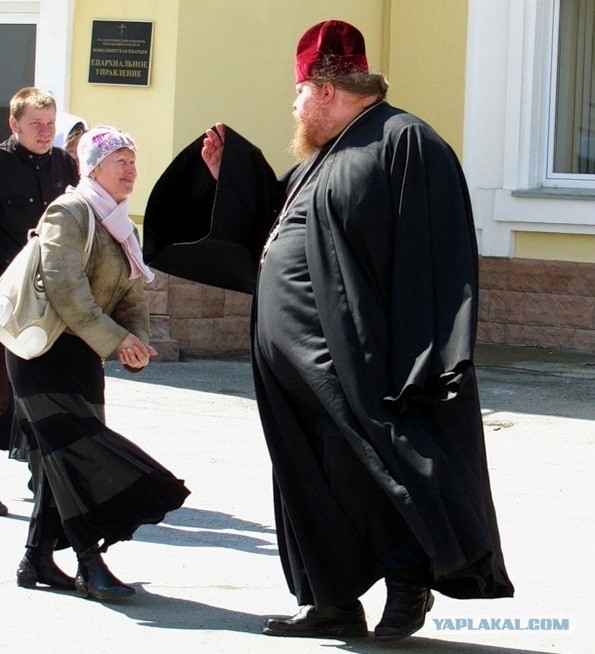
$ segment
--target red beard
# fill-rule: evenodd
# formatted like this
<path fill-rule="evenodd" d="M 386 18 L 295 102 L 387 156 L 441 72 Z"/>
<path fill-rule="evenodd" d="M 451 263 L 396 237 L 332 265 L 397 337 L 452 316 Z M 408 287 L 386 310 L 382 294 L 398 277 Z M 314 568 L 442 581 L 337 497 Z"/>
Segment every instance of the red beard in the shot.
<path fill-rule="evenodd" d="M 311 103 L 303 108 L 300 115 L 294 112 L 293 117 L 296 124 L 295 131 L 289 148 L 290 152 L 299 162 L 303 161 L 319 151 L 322 146 L 332 138 L 332 132 L 329 128 L 331 122 L 325 105 L 319 102 L 311 101 Z"/>

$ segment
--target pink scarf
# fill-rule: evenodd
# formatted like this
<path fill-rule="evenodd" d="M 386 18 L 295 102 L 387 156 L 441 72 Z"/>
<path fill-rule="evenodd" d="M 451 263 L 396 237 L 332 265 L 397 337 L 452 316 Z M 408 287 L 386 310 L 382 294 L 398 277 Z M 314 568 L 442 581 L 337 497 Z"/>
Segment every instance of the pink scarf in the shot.
<path fill-rule="evenodd" d="M 154 278 L 154 274 L 143 261 L 142 254 L 139 243 L 134 233 L 134 224 L 130 219 L 128 213 L 128 203 L 127 198 L 118 204 L 109 193 L 99 184 L 91 178 L 82 176 L 76 188 L 90 204 L 99 215 L 102 224 L 114 239 L 120 243 L 130 264 L 131 269 L 130 280 L 142 276 L 146 282 L 151 282 Z"/>

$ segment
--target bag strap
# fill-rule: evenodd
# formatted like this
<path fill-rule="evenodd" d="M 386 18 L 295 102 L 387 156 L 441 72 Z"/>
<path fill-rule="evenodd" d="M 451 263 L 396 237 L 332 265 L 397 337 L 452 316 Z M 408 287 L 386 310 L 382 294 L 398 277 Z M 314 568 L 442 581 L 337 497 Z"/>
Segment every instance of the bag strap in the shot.
<path fill-rule="evenodd" d="M 87 208 L 88 216 L 88 232 L 82 259 L 83 269 L 85 269 L 88 263 L 90 256 L 92 248 L 92 244 L 95 230 L 95 219 L 94 214 L 90 205 L 84 198 L 81 198 Z"/>
<path fill-rule="evenodd" d="M 86 269 L 90 257 L 95 230 L 96 221 L 90 204 L 81 194 L 77 193 L 77 196 L 81 202 L 86 206 L 88 217 L 88 231 L 82 257 L 83 269 Z M 29 240 L 35 236 L 39 236 L 41 223 L 43 220 L 44 216 L 42 215 L 41 219 L 36 227 L 28 230 L 27 235 L 27 240 Z"/>

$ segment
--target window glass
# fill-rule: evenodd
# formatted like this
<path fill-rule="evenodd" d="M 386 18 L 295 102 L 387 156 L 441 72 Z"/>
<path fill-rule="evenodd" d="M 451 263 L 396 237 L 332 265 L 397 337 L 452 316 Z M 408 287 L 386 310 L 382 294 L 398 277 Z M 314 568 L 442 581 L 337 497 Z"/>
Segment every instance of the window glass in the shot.
<path fill-rule="evenodd" d="M 553 175 L 573 175 L 582 176 L 595 175 L 595 0 L 559 0 L 559 35 L 558 40 L 553 163 Z"/>

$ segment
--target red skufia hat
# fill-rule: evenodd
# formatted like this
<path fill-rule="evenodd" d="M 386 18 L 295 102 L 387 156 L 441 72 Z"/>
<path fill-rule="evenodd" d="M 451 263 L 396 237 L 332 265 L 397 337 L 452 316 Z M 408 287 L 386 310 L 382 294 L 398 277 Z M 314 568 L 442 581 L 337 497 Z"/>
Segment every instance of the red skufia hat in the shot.
<path fill-rule="evenodd" d="M 306 31 L 297 45 L 295 68 L 297 84 L 310 79 L 314 67 L 321 62 L 325 55 L 332 55 L 344 68 L 346 73 L 355 71 L 368 72 L 368 64 L 365 52 L 365 45 L 364 38 L 360 31 L 351 25 L 340 20 L 328 20 L 315 25 Z"/>

